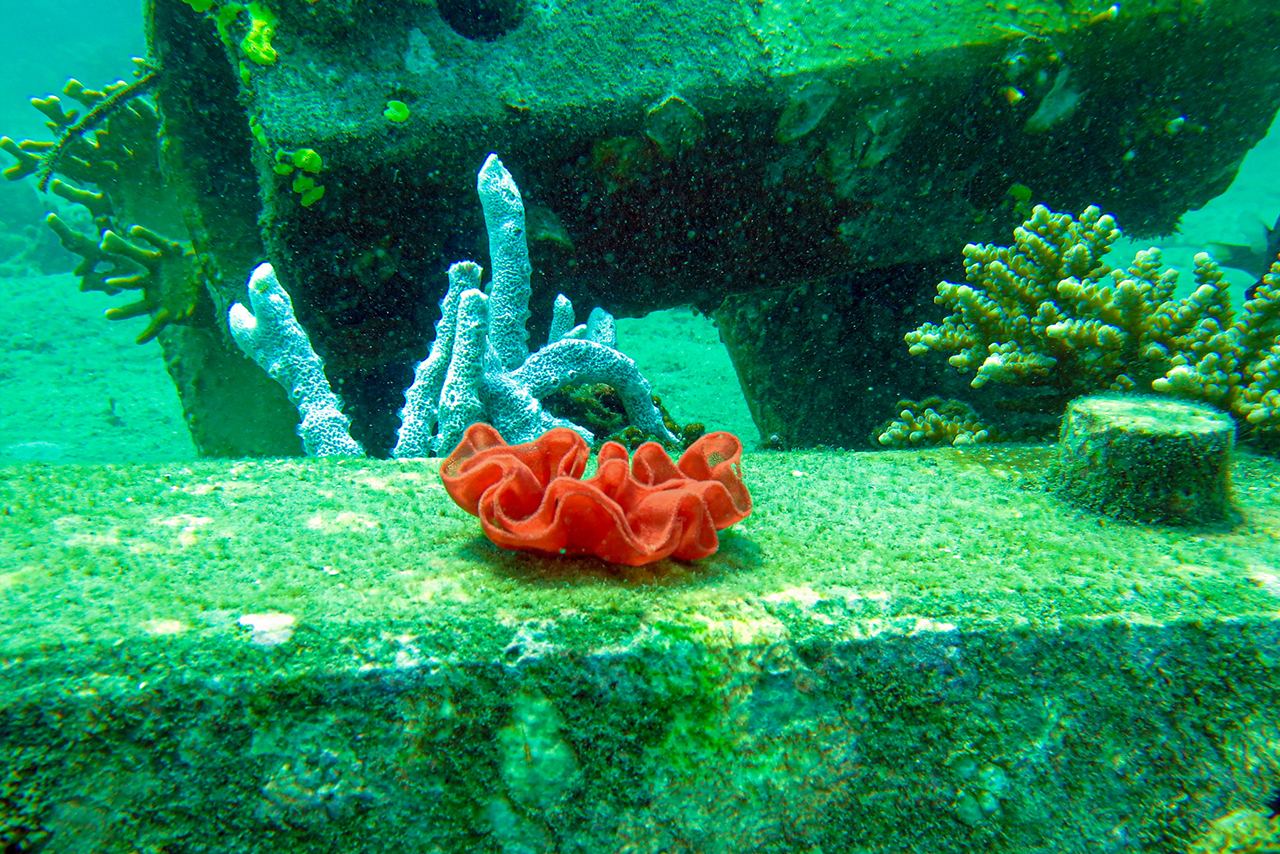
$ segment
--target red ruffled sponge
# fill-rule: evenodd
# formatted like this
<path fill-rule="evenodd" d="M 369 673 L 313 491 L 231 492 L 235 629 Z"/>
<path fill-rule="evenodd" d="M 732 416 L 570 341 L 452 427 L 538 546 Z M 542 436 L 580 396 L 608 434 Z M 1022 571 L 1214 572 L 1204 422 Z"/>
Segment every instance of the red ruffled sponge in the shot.
<path fill-rule="evenodd" d="M 461 508 L 480 518 L 486 536 L 503 548 L 572 555 L 592 554 L 614 564 L 643 565 L 669 556 L 688 561 L 710 555 L 718 549 L 717 532 L 741 520 L 751 512 L 751 498 L 741 476 L 741 441 L 729 432 L 713 432 L 696 440 L 675 464 L 658 443 L 648 442 L 638 447 L 629 467 L 626 448 L 616 442 L 606 442 L 599 452 L 597 470 L 591 478 L 581 479 L 591 452 L 585 440 L 573 430 L 557 427 L 530 443 L 509 446 L 489 424 L 471 424 L 457 448 L 442 462 L 441 475 L 447 492 Z"/>

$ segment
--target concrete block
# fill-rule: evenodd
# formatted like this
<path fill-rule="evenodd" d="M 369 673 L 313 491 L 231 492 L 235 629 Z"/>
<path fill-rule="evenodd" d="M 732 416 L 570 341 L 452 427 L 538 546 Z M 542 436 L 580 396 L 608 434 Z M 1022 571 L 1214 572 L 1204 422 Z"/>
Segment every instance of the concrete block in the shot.
<path fill-rule="evenodd" d="M 1021 447 L 868 454 L 753 453 L 743 462 L 756 513 L 724 535 L 721 552 L 704 562 L 625 569 L 499 551 L 446 497 L 430 461 L 313 460 L 142 466 L 23 466 L 7 469 L 0 491 L 0 840 L 10 850 L 163 850 L 1002 851 L 1178 849 L 1217 818 L 1257 812 L 1279 772 L 1280 463 L 1243 453 L 1236 462 L 1243 524 L 1223 531 L 1152 528 L 1114 523 L 1061 503 L 1042 488 L 1051 448 Z"/>
<path fill-rule="evenodd" d="M 1169 232 L 1180 215 L 1225 188 L 1244 154 L 1264 134 L 1280 100 L 1280 11 L 1268 0 L 1158 0 L 1126 4 L 967 0 L 920 3 L 725 0 L 505 2 L 462 0 L 368 4 L 345 0 L 272 0 L 274 62 L 248 62 L 239 39 L 248 19 L 242 12 L 225 40 L 186 3 L 148 2 L 153 50 L 166 71 L 158 96 L 181 159 L 170 167 L 191 172 L 211 239 L 231 220 L 261 212 L 267 258 L 291 273 L 285 285 L 352 412 L 358 438 L 375 451 L 389 446 L 410 368 L 425 354 L 448 263 L 466 258 L 484 261 L 483 231 L 473 202 L 472 175 L 490 151 L 501 154 L 527 197 L 538 303 L 561 293 L 623 316 L 688 303 L 710 312 L 733 293 L 827 281 L 861 296 L 863 280 L 899 279 L 902 305 L 929 298 L 939 259 L 952 259 L 966 242 L 1002 238 L 1022 217 L 1027 198 L 1069 211 L 1100 203 L 1133 234 Z M 325 166 L 305 187 L 273 171 L 278 152 L 319 151 Z M 226 266 L 221 303 L 237 299 L 249 269 Z M 803 394 L 816 378 L 786 377 Z M 385 115 L 391 101 L 408 109 L 394 121 Z"/>

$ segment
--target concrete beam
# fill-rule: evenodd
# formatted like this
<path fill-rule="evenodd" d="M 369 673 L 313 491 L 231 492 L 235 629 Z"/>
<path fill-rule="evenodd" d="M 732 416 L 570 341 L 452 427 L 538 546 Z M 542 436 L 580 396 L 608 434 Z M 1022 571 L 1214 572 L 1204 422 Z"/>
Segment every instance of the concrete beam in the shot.
<path fill-rule="evenodd" d="M 1041 488 L 1049 447 L 861 454 L 751 453 L 743 464 L 757 507 L 709 560 L 631 570 L 501 552 L 445 496 L 432 463 L 310 460 L 150 466 L 24 466 L 0 479 L 0 675 L 0 834 L 5 844 L 100 850 L 766 850 L 1129 851 L 1195 838 L 1211 820 L 1256 809 L 1276 782 L 1279 717 L 1280 463 L 1246 455 L 1236 462 L 1242 525 L 1191 531 L 1116 523 L 1064 505 Z"/>
<path fill-rule="evenodd" d="M 939 259 L 955 259 L 964 242 L 1001 239 L 1021 220 L 1027 198 L 1063 211 L 1101 204 L 1132 234 L 1168 232 L 1182 213 L 1221 192 L 1280 104 L 1280 10 L 1269 0 L 1151 0 L 1141 3 L 957 0 L 917 3 L 726 0 L 507 2 L 272 2 L 274 63 L 247 62 L 239 41 L 247 12 L 236 19 L 225 42 L 187 4 L 150 3 L 152 48 L 167 70 L 159 98 L 170 97 L 169 130 L 187 159 L 172 168 L 237 178 L 208 187 L 206 221 L 243 208 L 227 201 L 247 188 L 260 193 L 266 255 L 277 265 L 369 448 L 390 445 L 394 414 L 413 364 L 425 354 L 448 263 L 484 256 L 483 232 L 472 190 L 474 172 L 490 151 L 500 152 L 526 195 L 535 269 L 535 304 L 549 304 L 556 291 L 622 315 L 687 303 L 712 311 L 729 295 L 833 280 L 853 295 L 893 277 L 901 306 L 930 300 Z M 305 207 L 291 177 L 272 172 L 276 152 L 305 148 L 322 154 L 324 197 Z M 247 270 L 239 258 L 225 269 L 223 302 L 236 298 Z M 217 150 L 231 140 L 255 149 L 252 162 Z M 390 100 L 408 105 L 407 121 L 393 122 L 383 115 Z"/>

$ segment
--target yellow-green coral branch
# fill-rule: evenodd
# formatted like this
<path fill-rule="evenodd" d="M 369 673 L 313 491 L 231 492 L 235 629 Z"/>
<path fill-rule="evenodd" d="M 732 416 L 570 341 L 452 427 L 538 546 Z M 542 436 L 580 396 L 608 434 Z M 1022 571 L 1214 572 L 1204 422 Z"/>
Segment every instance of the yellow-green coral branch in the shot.
<path fill-rule="evenodd" d="M 109 117 L 116 108 L 146 92 L 157 81 L 160 70 L 158 66 L 147 64 L 145 72 L 134 81 L 110 93 L 77 119 L 63 129 L 59 138 L 48 151 L 44 153 L 36 170 L 37 185 L 41 191 L 46 191 L 59 162 L 72 141 L 78 139 Z"/>
<path fill-rule="evenodd" d="M 1112 218 L 1091 206 L 1078 219 L 1037 206 L 1029 219 L 1015 231 L 1013 246 L 971 245 L 965 247 L 965 284 L 941 282 L 935 301 L 951 310 L 941 322 L 927 323 L 905 335 L 911 354 L 946 353 L 952 367 L 974 374 L 970 384 L 976 388 L 989 383 L 1048 387 L 1060 398 L 1102 390 L 1150 390 L 1199 400 L 1234 413 L 1247 430 L 1280 432 L 1280 261 L 1274 266 L 1240 313 L 1233 311 L 1223 271 L 1206 252 L 1196 255 L 1193 293 L 1176 299 L 1177 272 L 1161 269 L 1159 250 L 1139 252 L 1127 269 L 1112 269 L 1102 260 L 1120 232 Z M 940 412 L 905 411 L 892 438 L 941 435 Z"/>

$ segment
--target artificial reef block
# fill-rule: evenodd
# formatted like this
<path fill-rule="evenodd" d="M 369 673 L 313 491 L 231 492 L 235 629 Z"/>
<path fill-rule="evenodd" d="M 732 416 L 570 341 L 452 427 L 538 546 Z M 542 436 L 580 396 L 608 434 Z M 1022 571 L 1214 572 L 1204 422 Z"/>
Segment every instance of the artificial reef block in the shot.
<path fill-rule="evenodd" d="M 1064 507 L 1039 487 L 1051 447 L 976 448 L 866 454 L 754 453 L 744 461 L 756 508 L 707 560 L 627 569 L 506 552 L 489 543 L 448 499 L 431 462 L 316 459 L 145 466 L 6 467 L 0 492 L 0 844 L 10 849 L 288 851 L 382 850 L 913 851 L 1160 850 L 1239 810 L 1258 810 L 1276 781 L 1280 724 L 1280 462 L 1243 453 L 1236 460 L 1247 527 L 1204 530 L 1114 524 Z"/>
<path fill-rule="evenodd" d="M 1230 416 L 1203 404 L 1155 396 L 1106 394 L 1078 398 L 1068 405 L 1060 431 L 1057 462 L 1051 484 L 1053 491 L 1074 503 L 1121 519 L 1172 524 L 1199 524 L 1221 522 L 1232 514 L 1230 467 L 1236 427 Z"/>
<path fill-rule="evenodd" d="M 901 410 L 898 403 L 918 389 L 928 388 L 949 396 L 965 396 L 968 391 L 953 372 L 936 371 L 920 360 L 902 358 L 901 330 L 934 310 L 925 295 L 926 288 L 909 284 L 913 278 L 927 282 L 928 272 L 863 278 L 856 289 L 839 282 L 807 283 L 728 296 L 712 315 L 732 361 L 755 425 L 767 446 L 776 448 L 827 447 L 863 447 L 875 444 L 887 414 Z"/>
<path fill-rule="evenodd" d="M 1168 233 L 1182 213 L 1222 192 L 1247 150 L 1265 133 L 1280 101 L 1280 6 L 1269 0 L 1147 0 L 1115 6 L 1105 0 L 917 3 L 726 0 L 569 0 L 555 4 L 463 1 L 378 3 L 376 15 L 354 0 L 272 1 L 274 62 L 218 87 L 243 51 L 185 3 L 150 0 L 151 45 L 168 79 L 223 128 L 256 128 L 269 150 L 308 147 L 325 153 L 325 196 L 299 194 L 260 157 L 243 158 L 234 171 L 257 168 L 267 257 L 286 260 L 306 290 L 292 295 L 360 434 L 391 431 L 405 370 L 423 357 L 444 283 L 442 259 L 472 257 L 483 227 L 471 201 L 470 174 L 489 151 L 503 151 L 527 197 L 537 305 L 559 294 L 624 316 L 689 303 L 708 313 L 729 297 L 771 288 L 836 284 L 858 301 L 879 281 L 899 281 L 909 302 L 913 275 L 966 243 L 996 240 L 1020 220 L 1028 198 L 1073 211 L 1098 202 L 1136 233 Z M 848 372 L 874 385 L 892 385 L 892 369 L 856 365 Z M 884 408 L 835 439 L 867 441 Z M 775 377 L 806 395 L 827 377 Z M 187 152 L 210 144 L 173 124 Z M 886 404 L 919 393 L 921 387 L 884 389 Z M 836 313 L 823 323 L 845 333 L 858 322 Z M 815 331 L 797 328 L 797 346 Z"/>

